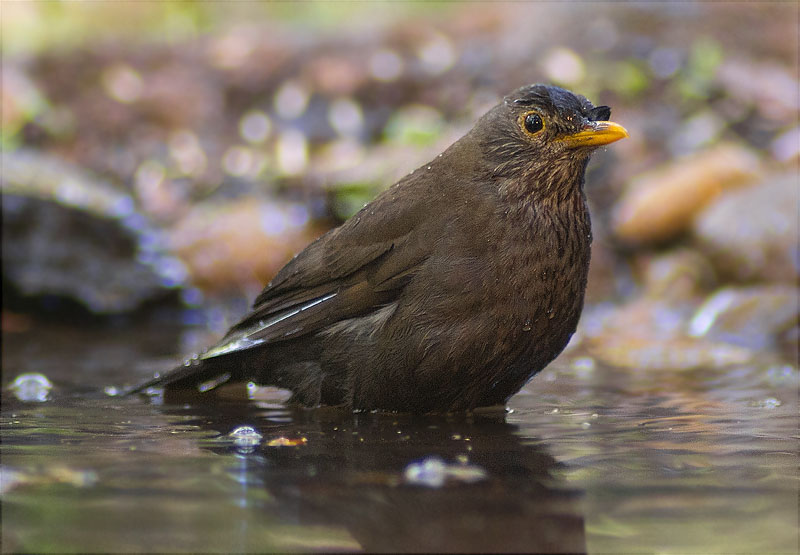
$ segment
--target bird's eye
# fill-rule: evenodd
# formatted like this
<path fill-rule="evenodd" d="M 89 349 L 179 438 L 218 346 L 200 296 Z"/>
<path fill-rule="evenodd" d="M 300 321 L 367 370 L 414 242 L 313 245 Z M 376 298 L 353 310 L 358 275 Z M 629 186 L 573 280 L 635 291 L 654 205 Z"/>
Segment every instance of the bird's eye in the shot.
<path fill-rule="evenodd" d="M 542 117 L 538 113 L 532 112 L 524 115 L 523 118 L 523 123 L 525 130 L 529 133 L 533 135 L 537 134 L 543 130 L 545 126 Z"/>

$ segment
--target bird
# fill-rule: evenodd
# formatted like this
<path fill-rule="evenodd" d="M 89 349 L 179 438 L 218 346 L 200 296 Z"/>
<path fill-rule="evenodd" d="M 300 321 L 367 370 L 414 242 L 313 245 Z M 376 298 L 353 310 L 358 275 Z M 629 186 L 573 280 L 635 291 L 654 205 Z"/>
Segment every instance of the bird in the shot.
<path fill-rule="evenodd" d="M 629 136 L 624 127 L 609 120 L 611 110 L 565 89 L 544 83 L 519 87 L 478 119 L 473 128 L 431 161 L 402 178 L 338 227 L 317 238 L 285 265 L 256 298 L 252 308 L 218 343 L 172 370 L 129 389 L 129 395 L 163 387 L 165 392 L 207 393 L 224 383 L 249 382 L 291 390 L 289 403 L 307 407 L 338 406 L 349 410 L 424 413 L 459 412 L 504 404 L 563 350 L 575 331 L 583 306 L 593 235 L 584 191 L 585 169 L 593 150 Z"/>

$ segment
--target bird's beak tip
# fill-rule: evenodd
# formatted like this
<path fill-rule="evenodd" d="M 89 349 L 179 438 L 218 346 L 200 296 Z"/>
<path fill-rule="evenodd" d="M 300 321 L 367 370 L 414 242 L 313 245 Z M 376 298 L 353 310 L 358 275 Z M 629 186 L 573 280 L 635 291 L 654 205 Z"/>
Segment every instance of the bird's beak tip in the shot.
<path fill-rule="evenodd" d="M 599 147 L 629 137 L 628 131 L 622 126 L 614 122 L 608 121 L 596 121 L 588 124 L 581 130 L 576 133 L 564 136 L 561 140 L 567 144 L 570 148 L 587 147 Z"/>

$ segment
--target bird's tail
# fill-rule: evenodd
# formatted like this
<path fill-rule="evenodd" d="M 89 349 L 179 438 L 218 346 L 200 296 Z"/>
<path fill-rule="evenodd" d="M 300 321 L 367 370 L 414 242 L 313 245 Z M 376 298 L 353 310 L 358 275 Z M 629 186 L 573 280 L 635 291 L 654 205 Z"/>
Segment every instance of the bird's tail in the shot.
<path fill-rule="evenodd" d="M 206 359 L 193 357 L 181 365 L 161 375 L 157 374 L 152 378 L 129 388 L 123 394 L 128 395 L 146 393 L 150 390 L 161 389 L 168 391 L 182 391 L 194 393 L 205 393 L 227 382 L 241 380 L 241 365 L 232 357 L 221 357 Z"/>

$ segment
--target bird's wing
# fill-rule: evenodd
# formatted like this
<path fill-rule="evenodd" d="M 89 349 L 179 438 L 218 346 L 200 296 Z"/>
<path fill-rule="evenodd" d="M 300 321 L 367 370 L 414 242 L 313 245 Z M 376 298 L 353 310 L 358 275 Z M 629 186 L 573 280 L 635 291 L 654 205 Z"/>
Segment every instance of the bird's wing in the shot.
<path fill-rule="evenodd" d="M 331 323 L 363 314 L 392 301 L 429 254 L 432 241 L 420 223 L 424 221 L 426 208 L 419 194 L 405 195 L 399 202 L 395 202 L 396 195 L 387 191 L 342 225 L 319 238 L 287 264 L 257 298 L 252 312 L 232 328 L 220 342 L 199 357 L 205 359 L 242 351 L 262 344 L 283 341 L 317 331 Z"/>

